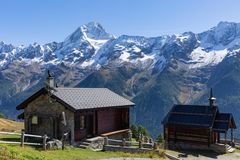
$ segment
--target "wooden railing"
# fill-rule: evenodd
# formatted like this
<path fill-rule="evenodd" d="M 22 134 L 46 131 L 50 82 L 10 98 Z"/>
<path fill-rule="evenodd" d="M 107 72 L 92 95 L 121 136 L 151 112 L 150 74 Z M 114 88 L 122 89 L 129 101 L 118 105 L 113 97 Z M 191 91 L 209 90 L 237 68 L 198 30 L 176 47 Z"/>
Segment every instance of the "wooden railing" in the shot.
<path fill-rule="evenodd" d="M 42 135 L 44 136 L 38 135 L 26 134 L 24 130 L 22 130 L 21 133 L 11 132 L 0 132 L 0 134 L 7 135 L 15 135 L 20 136 L 20 141 L 10 141 L 0 140 L 0 144 L 18 144 L 22 147 L 24 147 L 24 145 L 42 146 L 45 151 L 46 149 L 46 144 L 48 138 L 50 138 L 46 136 L 48 135 Z M 35 138 L 39 138 L 42 139 L 42 143 L 35 143 L 29 142 L 25 142 L 25 138 L 28 137 Z"/>
<path fill-rule="evenodd" d="M 234 138 L 234 142 L 236 146 L 240 146 L 240 139 L 236 138 Z"/>
<path fill-rule="evenodd" d="M 157 148 L 157 144 L 153 142 L 151 143 L 146 143 L 141 141 L 137 142 L 131 141 L 127 141 L 124 139 L 120 140 L 114 139 L 110 139 L 107 137 L 105 137 L 105 140 L 104 145 L 117 145 L 123 147 L 139 148 L 144 149 L 144 148 L 147 149 L 153 149 Z"/>

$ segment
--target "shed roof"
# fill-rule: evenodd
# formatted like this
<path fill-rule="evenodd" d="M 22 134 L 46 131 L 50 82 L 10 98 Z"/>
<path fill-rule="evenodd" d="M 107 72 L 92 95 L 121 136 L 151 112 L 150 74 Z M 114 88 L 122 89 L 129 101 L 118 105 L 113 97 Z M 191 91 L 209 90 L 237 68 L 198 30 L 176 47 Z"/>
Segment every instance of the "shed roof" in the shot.
<path fill-rule="evenodd" d="M 219 113 L 217 105 L 213 108 L 209 106 L 205 105 L 174 105 L 172 109 L 170 111 L 166 116 L 162 122 L 162 124 L 166 124 L 177 125 L 193 127 L 206 128 L 211 128 L 215 131 L 220 132 L 224 132 L 228 130 L 230 128 L 236 128 L 236 125 L 233 117 L 232 114 L 228 113 Z"/>
<path fill-rule="evenodd" d="M 214 122 L 213 129 L 214 131 L 219 132 L 224 132 L 228 130 L 229 128 L 233 128 L 236 129 L 236 125 L 233 117 L 232 114 L 228 113 L 221 113 L 217 114 L 217 115 Z"/>
<path fill-rule="evenodd" d="M 103 108 L 108 107 L 134 106 L 135 104 L 134 103 L 121 96 L 106 88 L 54 88 L 51 93 L 53 93 L 51 97 L 64 105 L 69 107 L 74 110 L 85 109 Z M 47 93 L 47 90 L 44 88 L 41 89 L 16 107 L 18 110 L 21 109 L 25 108 L 29 102 L 30 102 L 40 95 L 40 94 Z"/>
<path fill-rule="evenodd" d="M 184 125 L 195 127 L 208 128 L 212 126 L 214 121 L 215 116 L 217 111 L 217 109 L 210 109 L 210 107 L 209 106 L 199 105 L 174 105 L 170 112 L 168 114 L 165 118 L 162 123 L 165 124 Z"/>
<path fill-rule="evenodd" d="M 99 108 L 106 107 L 125 106 L 132 106 L 135 104 L 130 101 L 117 94 L 106 88 L 54 88 L 57 90 L 52 94 L 54 95 L 62 100 L 71 106 L 76 109 L 84 109 Z"/>

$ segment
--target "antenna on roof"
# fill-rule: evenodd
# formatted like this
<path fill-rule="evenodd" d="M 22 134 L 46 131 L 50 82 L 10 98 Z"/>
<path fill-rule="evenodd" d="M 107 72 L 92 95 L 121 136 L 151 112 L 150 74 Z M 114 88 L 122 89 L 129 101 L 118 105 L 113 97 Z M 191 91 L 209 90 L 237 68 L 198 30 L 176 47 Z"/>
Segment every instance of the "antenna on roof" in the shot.
<path fill-rule="evenodd" d="M 210 98 L 213 97 L 213 92 L 211 87 L 210 92 Z"/>

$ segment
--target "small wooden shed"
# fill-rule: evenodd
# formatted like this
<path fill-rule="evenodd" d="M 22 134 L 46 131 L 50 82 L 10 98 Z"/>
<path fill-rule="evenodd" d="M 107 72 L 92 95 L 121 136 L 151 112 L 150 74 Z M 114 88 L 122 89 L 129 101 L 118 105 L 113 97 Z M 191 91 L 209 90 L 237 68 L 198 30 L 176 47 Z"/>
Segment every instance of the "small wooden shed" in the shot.
<path fill-rule="evenodd" d="M 210 146 L 212 144 L 216 143 L 220 143 L 220 134 L 223 134 L 225 138 L 225 144 L 228 131 L 230 130 L 231 136 L 231 141 L 233 141 L 233 129 L 236 129 L 236 126 L 233 115 L 230 113 L 220 113 L 218 107 L 214 103 L 215 99 L 212 94 L 212 89 L 211 91 L 209 101 L 209 105 L 174 105 L 168 113 L 162 122 L 164 131 L 164 138 L 167 143 L 167 146 L 170 147 L 177 144 L 189 144 Z"/>
<path fill-rule="evenodd" d="M 133 107 L 135 104 L 119 95 L 106 88 L 64 88 L 54 87 L 53 77 L 49 76 L 46 82 L 47 85 L 35 93 L 17 106 L 17 110 L 23 110 L 22 114 L 19 115 L 18 118 L 24 119 L 25 128 L 25 132 L 40 135 L 46 134 L 50 137 L 59 139 L 64 133 L 69 132 L 71 136 L 71 142 L 78 141 L 86 138 L 96 136 L 105 133 L 129 128 L 129 121 L 130 107 Z"/>

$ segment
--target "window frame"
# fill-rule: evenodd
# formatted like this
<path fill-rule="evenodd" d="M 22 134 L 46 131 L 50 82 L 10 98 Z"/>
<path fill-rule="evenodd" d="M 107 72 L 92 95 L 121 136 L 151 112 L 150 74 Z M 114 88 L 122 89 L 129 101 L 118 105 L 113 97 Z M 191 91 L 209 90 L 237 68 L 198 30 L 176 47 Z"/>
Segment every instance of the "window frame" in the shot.
<path fill-rule="evenodd" d="M 86 117 L 84 115 L 80 115 L 79 120 L 80 120 L 79 127 L 81 130 L 86 128 L 85 121 L 86 121 Z"/>
<path fill-rule="evenodd" d="M 38 125 L 39 123 L 39 117 L 35 115 L 31 117 L 31 124 L 34 125 Z"/>

